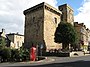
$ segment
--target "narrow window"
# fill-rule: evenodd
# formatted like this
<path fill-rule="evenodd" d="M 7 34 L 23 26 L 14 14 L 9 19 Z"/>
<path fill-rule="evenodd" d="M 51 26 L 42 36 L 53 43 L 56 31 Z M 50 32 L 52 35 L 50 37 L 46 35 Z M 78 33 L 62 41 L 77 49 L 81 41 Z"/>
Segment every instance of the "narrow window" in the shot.
<path fill-rule="evenodd" d="M 17 46 L 15 47 L 19 48 L 19 41 L 17 41 Z"/>
<path fill-rule="evenodd" d="M 35 17 L 33 17 L 32 21 L 33 19 L 33 24 L 35 21 Z"/>
<path fill-rule="evenodd" d="M 61 15 L 61 21 L 63 21 L 63 15 Z"/>
<path fill-rule="evenodd" d="M 57 24 L 57 18 L 54 18 L 55 23 Z"/>

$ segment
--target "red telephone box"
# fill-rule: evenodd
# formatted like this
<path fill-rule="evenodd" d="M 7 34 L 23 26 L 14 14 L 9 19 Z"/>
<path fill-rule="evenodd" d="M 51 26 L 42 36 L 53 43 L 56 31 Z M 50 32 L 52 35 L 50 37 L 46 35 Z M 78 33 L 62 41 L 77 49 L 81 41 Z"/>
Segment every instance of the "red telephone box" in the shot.
<path fill-rule="evenodd" d="M 36 57 L 36 48 L 35 47 L 31 47 L 30 50 L 30 59 L 31 61 L 35 61 Z"/>

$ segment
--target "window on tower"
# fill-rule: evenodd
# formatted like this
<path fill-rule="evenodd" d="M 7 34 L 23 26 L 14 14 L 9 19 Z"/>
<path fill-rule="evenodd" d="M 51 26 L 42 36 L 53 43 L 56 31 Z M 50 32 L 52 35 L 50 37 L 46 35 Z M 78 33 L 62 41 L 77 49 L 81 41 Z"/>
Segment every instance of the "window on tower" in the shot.
<path fill-rule="evenodd" d="M 35 21 L 35 17 L 33 17 L 32 21 L 33 19 L 33 24 Z"/>
<path fill-rule="evenodd" d="M 63 21 L 63 15 L 61 15 L 61 21 Z"/>
<path fill-rule="evenodd" d="M 54 21 L 57 25 L 57 18 L 55 16 Z"/>

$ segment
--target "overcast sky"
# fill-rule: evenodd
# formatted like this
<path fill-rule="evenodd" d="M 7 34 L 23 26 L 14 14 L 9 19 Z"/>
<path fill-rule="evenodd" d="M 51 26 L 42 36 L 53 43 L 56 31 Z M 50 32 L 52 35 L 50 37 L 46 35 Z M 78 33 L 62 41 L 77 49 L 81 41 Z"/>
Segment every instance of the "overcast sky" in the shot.
<path fill-rule="evenodd" d="M 79 21 L 81 24 L 81 22 L 85 23 L 86 27 L 88 27 L 90 30 L 90 6 L 89 8 L 90 4 L 90 0 L 80 0 L 79 2 L 76 0 L 0 0 L 0 32 L 2 28 L 4 28 L 7 34 L 8 33 L 15 33 L 19 32 L 20 34 L 24 34 L 24 19 L 25 21 L 23 13 L 24 10 L 33 6 L 42 2 L 46 2 L 51 5 L 55 7 L 59 6 L 60 4 L 67 3 L 69 4 L 70 2 L 70 7 L 71 5 L 73 9 L 74 7 L 74 13 L 75 11 L 74 17 L 75 15 L 75 21 Z M 77 4 L 75 4 L 76 1 Z M 78 5 L 78 6 L 75 5 L 79 4 Z"/>

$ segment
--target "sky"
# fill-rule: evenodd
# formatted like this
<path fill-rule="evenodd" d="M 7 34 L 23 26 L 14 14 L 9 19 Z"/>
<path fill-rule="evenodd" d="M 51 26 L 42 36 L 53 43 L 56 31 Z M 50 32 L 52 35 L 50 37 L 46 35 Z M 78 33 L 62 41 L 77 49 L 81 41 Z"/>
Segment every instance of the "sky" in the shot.
<path fill-rule="evenodd" d="M 90 0 L 0 0 L 0 32 L 2 28 L 4 28 L 6 33 L 17 33 L 17 32 L 21 34 L 24 34 L 24 29 L 25 17 L 23 13 L 23 11 L 31 7 L 40 3 L 45 2 L 56 8 L 58 8 L 58 6 L 66 3 L 72 7 L 74 11 L 74 19 L 75 23 L 76 21 L 80 23 L 84 23 L 86 26 L 86 27 L 90 29 L 90 25 L 89 21 L 90 23 L 90 17 L 89 19 L 90 15 L 90 6 L 89 8 L 90 4 Z"/>

